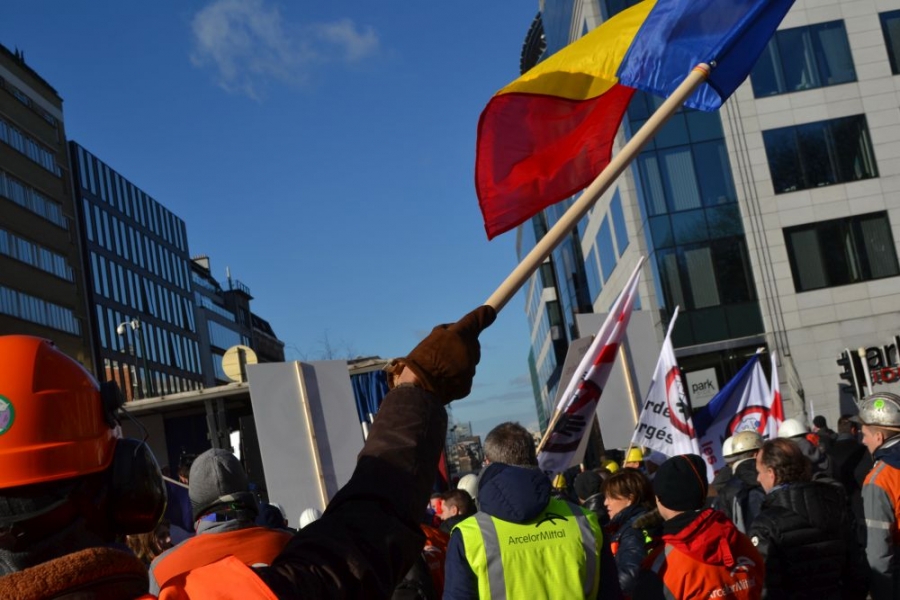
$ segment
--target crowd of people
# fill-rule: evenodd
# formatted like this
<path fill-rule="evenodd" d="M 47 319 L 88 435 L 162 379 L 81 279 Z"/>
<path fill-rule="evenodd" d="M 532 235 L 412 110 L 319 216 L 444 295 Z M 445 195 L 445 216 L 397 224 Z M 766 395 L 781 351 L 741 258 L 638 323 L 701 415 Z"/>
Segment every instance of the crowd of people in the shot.
<path fill-rule="evenodd" d="M 539 468 L 532 434 L 517 423 L 502 423 L 485 436 L 484 467 L 445 492 L 433 493 L 434 476 L 446 431 L 446 404 L 469 394 L 480 354 L 478 336 L 496 317 L 493 309 L 484 305 L 452 324 L 439 326 L 391 370 L 391 385 L 349 481 L 322 512 L 307 509 L 294 530 L 279 505 L 258 503 L 240 463 L 231 452 L 214 448 L 198 456 L 181 476 L 188 490 L 191 530 L 185 539 L 175 539 L 175 525 L 162 518 L 166 500 L 165 483 L 146 443 L 120 437 L 118 419 L 122 401 L 113 384 L 98 385 L 91 375 L 47 340 L 24 336 L 0 336 L 0 396 L 8 410 L 0 438 L 0 598 L 33 600 L 45 598 L 393 598 L 400 599 L 541 598 L 900 598 L 900 397 L 883 393 L 862 400 L 858 415 L 841 417 L 834 432 L 817 416 L 810 431 L 796 419 L 783 422 L 777 439 L 764 440 L 754 431 L 737 432 L 723 447 L 727 466 L 709 483 L 704 458 L 692 454 L 673 456 L 656 465 L 633 447 L 617 462 L 605 457 L 598 467 L 552 479 Z"/>

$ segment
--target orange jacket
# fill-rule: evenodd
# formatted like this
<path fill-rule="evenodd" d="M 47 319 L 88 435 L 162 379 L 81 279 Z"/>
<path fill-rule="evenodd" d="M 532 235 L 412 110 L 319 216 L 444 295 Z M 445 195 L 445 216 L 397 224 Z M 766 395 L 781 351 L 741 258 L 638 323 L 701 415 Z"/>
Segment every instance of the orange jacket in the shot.
<path fill-rule="evenodd" d="M 248 566 L 234 556 L 229 556 L 216 562 L 193 570 L 178 577 L 178 585 L 165 585 L 158 596 L 159 600 L 187 600 L 193 598 L 209 598 L 214 597 L 218 600 L 277 600 L 277 596 L 267 586 Z"/>
<path fill-rule="evenodd" d="M 227 557 L 233 557 L 236 561 L 230 561 L 225 565 L 219 565 L 220 570 L 235 571 L 235 562 L 245 565 L 270 564 L 291 538 L 291 533 L 260 527 L 251 527 L 231 531 L 201 534 L 187 540 L 158 559 L 151 567 L 153 577 L 159 587 L 159 599 L 189 598 L 185 591 L 190 581 L 195 585 L 200 576 L 192 578 L 192 574 Z M 253 585 L 265 586 L 249 569 L 245 569 L 247 575 L 251 576 Z M 206 576 L 207 580 L 214 581 L 216 576 Z M 205 571 L 205 573 L 215 572 L 214 568 Z"/>
<path fill-rule="evenodd" d="M 764 581 L 764 560 L 747 536 L 739 532 L 731 522 L 721 512 L 708 509 L 703 511 L 679 532 L 662 536 L 663 544 L 657 548 L 645 559 L 634 596 L 636 598 L 661 596 L 671 598 L 723 598 L 748 600 L 761 598 Z"/>
<path fill-rule="evenodd" d="M 874 452 L 875 464 L 865 480 L 861 493 L 867 529 L 867 544 L 866 551 L 871 571 L 871 595 L 876 600 L 887 598 L 897 598 L 900 593 L 900 575 L 898 571 L 900 563 L 900 499 L 900 440 L 894 437 Z"/>

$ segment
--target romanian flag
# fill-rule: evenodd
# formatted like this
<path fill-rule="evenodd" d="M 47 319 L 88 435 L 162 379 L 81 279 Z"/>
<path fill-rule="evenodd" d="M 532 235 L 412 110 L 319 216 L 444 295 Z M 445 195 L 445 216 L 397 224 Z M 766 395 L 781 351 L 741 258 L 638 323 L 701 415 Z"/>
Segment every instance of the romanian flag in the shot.
<path fill-rule="evenodd" d="M 696 65 L 706 63 L 713 67 L 707 80 L 686 103 L 688 107 L 709 111 L 717 109 L 741 85 L 794 0 L 645 0 L 604 22 L 596 29 L 545 60 L 495 94 L 482 113 L 478 127 L 475 176 L 476 188 L 489 239 L 513 228 L 549 206 L 577 193 L 589 184 L 609 162 L 614 138 L 635 88 L 664 97 L 670 95 Z"/>

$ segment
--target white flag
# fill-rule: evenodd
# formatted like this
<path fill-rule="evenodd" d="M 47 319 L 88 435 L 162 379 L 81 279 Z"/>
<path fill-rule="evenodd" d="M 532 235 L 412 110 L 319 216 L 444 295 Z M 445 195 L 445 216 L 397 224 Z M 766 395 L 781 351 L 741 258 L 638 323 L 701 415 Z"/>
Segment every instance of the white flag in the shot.
<path fill-rule="evenodd" d="M 667 332 L 647 395 L 642 407 L 640 418 L 631 442 L 633 446 L 649 447 L 668 457 L 690 453 L 701 455 L 693 424 L 690 402 L 685 393 L 680 370 L 678 366 L 671 340 L 671 335 L 679 310 L 676 306 Z M 710 467 L 707 475 L 713 474 Z"/>
<path fill-rule="evenodd" d="M 612 308 L 561 397 L 557 407 L 557 417 L 546 437 L 537 458 L 541 469 L 550 475 L 561 473 L 568 467 L 582 439 L 588 432 L 601 395 L 614 363 L 632 313 L 640 272 L 644 260 L 641 256 L 631 276 Z"/>

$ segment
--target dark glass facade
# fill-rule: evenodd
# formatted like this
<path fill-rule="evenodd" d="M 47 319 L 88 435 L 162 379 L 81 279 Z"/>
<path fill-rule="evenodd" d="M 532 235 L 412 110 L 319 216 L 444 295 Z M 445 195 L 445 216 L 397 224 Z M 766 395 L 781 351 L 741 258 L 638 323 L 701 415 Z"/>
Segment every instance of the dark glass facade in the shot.
<path fill-rule="evenodd" d="M 775 193 L 779 194 L 878 177 L 878 171 L 865 114 L 846 117 L 763 131 L 763 137 Z"/>
<path fill-rule="evenodd" d="M 88 281 L 90 302 L 94 311 L 93 333 L 101 378 L 117 381 L 129 399 L 163 395 L 199 388 L 202 382 L 199 340 L 196 327 L 187 236 L 184 222 L 146 193 L 75 142 L 70 142 L 70 155 L 73 167 L 78 210 L 84 239 L 84 260 Z"/>
<path fill-rule="evenodd" d="M 682 312 L 673 333 L 673 345 L 679 347 L 710 343 L 762 333 L 764 329 L 757 299 L 737 197 L 719 115 L 683 109 L 672 118 L 642 152 L 637 162 L 638 191 L 651 249 L 650 261 L 658 287 L 661 308 L 665 317 L 679 305 Z M 627 111 L 631 131 L 636 131 L 661 103 L 661 99 L 638 92 Z"/>
<path fill-rule="evenodd" d="M 879 15 L 892 72 L 895 75 L 900 74 L 900 10 L 895 10 L 882 13 Z"/>
<path fill-rule="evenodd" d="M 751 73 L 751 81 L 755 97 L 765 97 L 857 81 L 856 73 L 844 22 L 839 20 L 776 31 Z"/>
<path fill-rule="evenodd" d="M 796 291 L 800 292 L 896 276 L 900 274 L 894 241 L 887 212 L 873 213 L 817 222 L 784 229 L 784 235 Z"/>

